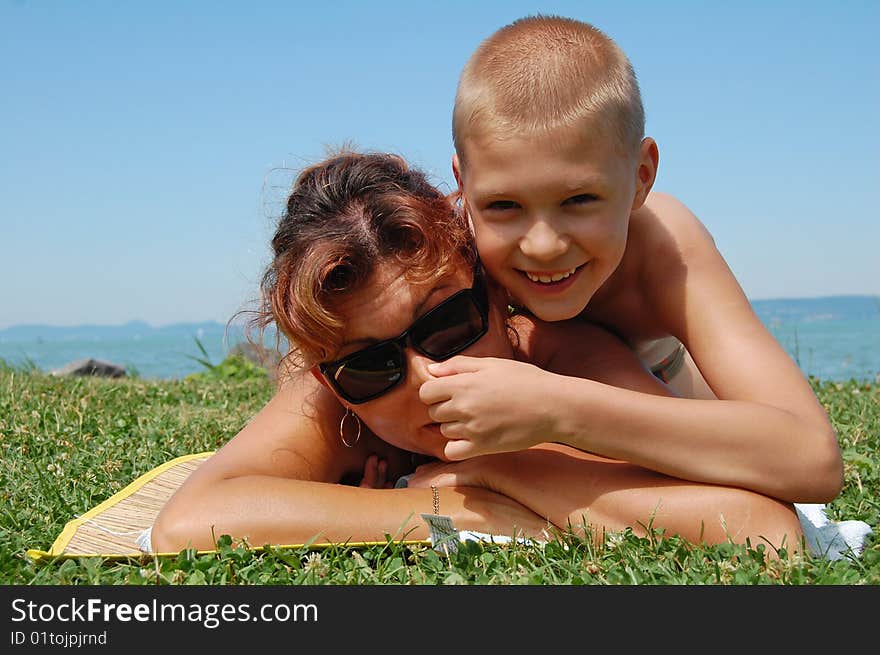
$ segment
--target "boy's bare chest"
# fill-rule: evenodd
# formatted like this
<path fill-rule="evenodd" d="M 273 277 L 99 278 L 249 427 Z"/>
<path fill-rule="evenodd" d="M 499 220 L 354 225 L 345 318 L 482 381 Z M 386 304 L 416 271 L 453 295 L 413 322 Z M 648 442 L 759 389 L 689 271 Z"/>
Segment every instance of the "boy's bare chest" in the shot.
<path fill-rule="evenodd" d="M 657 314 L 656 301 L 652 301 L 650 294 L 656 294 L 658 290 L 649 291 L 645 286 L 644 280 L 664 279 L 663 266 L 657 266 L 658 262 L 668 262 L 680 258 L 674 241 L 652 213 L 634 213 L 631 223 L 626 252 L 614 273 L 591 299 L 580 316 L 603 326 L 615 334 L 636 351 L 648 342 L 670 336 L 669 330 Z"/>
<path fill-rule="evenodd" d="M 597 298 L 592 299 L 580 317 L 604 327 L 619 337 L 633 349 L 637 349 L 646 342 L 669 336 L 668 332 L 660 322 L 652 309 L 651 304 L 634 280 L 623 279 L 623 284 Z"/>

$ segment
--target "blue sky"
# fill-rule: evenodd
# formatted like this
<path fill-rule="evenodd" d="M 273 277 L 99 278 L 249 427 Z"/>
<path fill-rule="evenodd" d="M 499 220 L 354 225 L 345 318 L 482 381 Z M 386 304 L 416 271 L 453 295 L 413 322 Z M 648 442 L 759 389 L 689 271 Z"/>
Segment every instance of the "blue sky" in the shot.
<path fill-rule="evenodd" d="M 656 188 L 679 196 L 704 222 L 751 299 L 880 293 L 880 218 L 873 202 L 880 187 L 880 4 L 876 2 L 516 2 L 145 2 L 0 0 L 0 328 L 19 323 L 118 323 L 139 318 L 158 326 L 176 321 L 225 320 L 253 299 L 268 256 L 268 242 L 287 187 L 298 168 L 322 158 L 326 148 L 349 142 L 366 149 L 395 151 L 427 170 L 441 187 L 452 190 L 450 121 L 454 93 L 461 66 L 481 40 L 506 23 L 530 13 L 554 13 L 592 22 L 618 41 L 634 62 L 645 101 L 648 133 L 658 141 L 662 158 Z"/>

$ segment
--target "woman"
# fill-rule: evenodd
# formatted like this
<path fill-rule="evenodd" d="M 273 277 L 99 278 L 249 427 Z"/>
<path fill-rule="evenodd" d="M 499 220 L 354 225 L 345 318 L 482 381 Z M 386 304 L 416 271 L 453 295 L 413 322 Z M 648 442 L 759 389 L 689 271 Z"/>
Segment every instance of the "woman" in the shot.
<path fill-rule="evenodd" d="M 425 538 L 428 530 L 418 514 L 434 511 L 450 516 L 457 529 L 507 535 L 542 536 L 549 526 L 599 534 L 629 526 L 641 533 L 648 524 L 694 541 L 767 541 L 772 546 L 798 547 L 801 526 L 791 506 L 746 490 L 698 484 L 550 443 L 519 452 L 479 457 L 457 464 L 447 481 L 455 486 L 387 488 L 422 462 L 443 458 L 445 439 L 419 399 L 419 387 L 430 378 L 427 365 L 459 354 L 522 360 L 562 375 L 589 377 L 603 383 L 659 394 L 669 393 L 618 339 L 594 326 L 541 323 L 526 317 L 509 317 L 504 296 L 480 271 L 467 222 L 422 174 L 394 155 L 342 153 L 303 171 L 295 183 L 272 243 L 275 256 L 262 281 L 263 303 L 256 324 L 260 328 L 274 322 L 292 346 L 277 394 L 242 431 L 190 476 L 163 509 L 152 531 L 152 549 L 165 553 L 187 547 L 210 548 L 221 533 L 248 540 L 251 544 L 383 540 L 387 533 L 396 538 Z"/>

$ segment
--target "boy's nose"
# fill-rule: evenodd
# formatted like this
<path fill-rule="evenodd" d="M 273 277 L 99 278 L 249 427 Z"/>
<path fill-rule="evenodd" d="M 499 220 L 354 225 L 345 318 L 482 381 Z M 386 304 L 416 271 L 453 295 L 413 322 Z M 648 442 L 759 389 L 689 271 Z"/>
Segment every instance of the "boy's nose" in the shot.
<path fill-rule="evenodd" d="M 567 238 L 562 235 L 547 221 L 539 220 L 534 223 L 529 230 L 522 238 L 520 242 L 520 250 L 528 257 L 537 261 L 550 261 L 557 258 L 566 252 L 569 244 Z"/>

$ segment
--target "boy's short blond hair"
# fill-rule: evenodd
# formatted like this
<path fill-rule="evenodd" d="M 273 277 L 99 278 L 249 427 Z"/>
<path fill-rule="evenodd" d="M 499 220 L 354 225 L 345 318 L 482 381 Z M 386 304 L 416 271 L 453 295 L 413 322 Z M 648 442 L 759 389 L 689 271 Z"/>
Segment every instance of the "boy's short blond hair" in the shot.
<path fill-rule="evenodd" d="M 577 20 L 555 16 L 536 15 L 519 19 L 495 32 L 482 43 L 466 63 L 459 81 L 453 115 L 453 137 L 458 157 L 462 159 L 465 140 L 477 131 L 490 133 L 494 137 L 503 138 L 504 134 L 529 135 L 546 133 L 560 127 L 571 127 L 598 119 L 600 128 L 610 130 L 624 154 L 637 151 L 644 136 L 644 112 L 636 76 L 630 61 L 614 41 L 594 26 Z"/>

